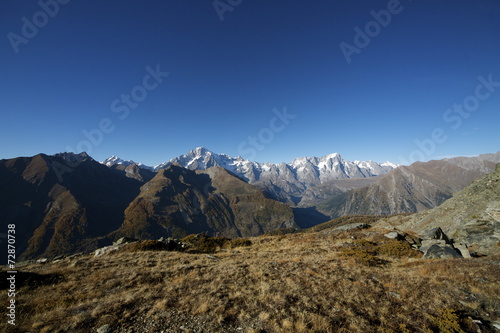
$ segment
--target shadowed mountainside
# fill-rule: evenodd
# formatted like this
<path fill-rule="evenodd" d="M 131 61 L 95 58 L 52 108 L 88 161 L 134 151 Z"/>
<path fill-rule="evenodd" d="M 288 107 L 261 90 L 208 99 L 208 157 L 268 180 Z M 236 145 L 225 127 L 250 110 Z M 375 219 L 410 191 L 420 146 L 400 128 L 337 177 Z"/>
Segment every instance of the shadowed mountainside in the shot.
<path fill-rule="evenodd" d="M 119 230 L 115 234 L 119 236 L 126 236 L 144 239 L 166 236 L 181 237 L 191 233 L 207 232 L 212 235 L 218 235 L 230 237 L 249 236 L 258 235 L 274 229 L 285 227 L 298 227 L 294 220 L 293 211 L 289 206 L 269 198 L 259 189 L 247 183 L 228 171 L 220 167 L 215 167 L 200 171 L 193 171 L 174 164 L 165 169 L 159 171 L 153 179 L 141 187 L 141 192 L 125 211 L 125 221 Z"/>
<path fill-rule="evenodd" d="M 83 154 L 70 156 L 74 160 L 70 164 L 66 159 L 69 155 L 48 156 L 43 154 L 0 161 L 0 215 L 4 224 L 16 224 L 16 245 L 18 255 L 22 254 L 21 258 L 30 258 L 38 256 L 53 256 L 58 254 L 69 253 L 91 249 L 98 245 L 98 238 L 118 228 L 123 220 L 123 211 L 139 192 L 140 182 L 120 175 Z"/>

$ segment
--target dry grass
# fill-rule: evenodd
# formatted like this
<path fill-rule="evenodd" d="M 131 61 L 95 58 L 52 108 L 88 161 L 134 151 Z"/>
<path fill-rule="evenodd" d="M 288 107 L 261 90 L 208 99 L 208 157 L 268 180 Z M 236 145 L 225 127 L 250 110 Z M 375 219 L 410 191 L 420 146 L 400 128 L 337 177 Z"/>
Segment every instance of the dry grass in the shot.
<path fill-rule="evenodd" d="M 486 322 L 500 319 L 500 272 L 498 258 L 463 260 L 425 260 L 407 257 L 415 254 L 403 245 L 386 240 L 373 232 L 360 231 L 330 234 L 305 233 L 251 238 L 251 246 L 238 247 L 235 251 L 215 252 L 215 259 L 204 254 L 157 251 L 126 251 L 96 258 L 84 256 L 44 265 L 33 265 L 23 270 L 35 273 L 63 276 L 52 284 L 26 285 L 18 288 L 18 332 L 94 332 L 103 324 L 110 324 L 115 332 L 388 332 L 477 332 L 477 325 L 471 320 L 482 320 L 481 332 L 494 332 L 487 328 Z M 367 251 L 375 258 L 384 261 L 383 265 L 367 266 L 355 256 L 345 255 L 350 251 Z M 6 304 L 6 293 L 1 293 L 0 302 Z"/>

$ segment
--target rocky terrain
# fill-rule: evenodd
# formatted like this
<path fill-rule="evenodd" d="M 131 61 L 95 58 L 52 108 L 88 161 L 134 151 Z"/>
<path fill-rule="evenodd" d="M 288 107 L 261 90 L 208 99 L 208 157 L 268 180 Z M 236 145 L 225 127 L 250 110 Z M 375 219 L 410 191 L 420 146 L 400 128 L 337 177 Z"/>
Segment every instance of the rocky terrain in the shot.
<path fill-rule="evenodd" d="M 407 216 L 400 216 L 381 220 L 378 225 L 388 225 L 403 230 L 410 230 L 420 233 L 427 229 L 439 227 L 447 234 L 458 242 L 464 242 L 475 251 L 487 254 L 500 253 L 500 164 L 498 164 L 494 172 L 474 181 L 471 185 L 456 193 L 439 207 L 416 214 Z"/>
<path fill-rule="evenodd" d="M 401 166 L 385 175 L 380 177 L 370 185 L 365 187 L 354 189 L 332 197 L 318 205 L 318 209 L 326 215 L 334 217 L 346 215 L 366 214 L 373 215 L 389 215 L 399 213 L 413 213 L 437 207 L 452 196 L 456 192 L 472 183 L 476 179 L 495 170 L 495 165 L 500 162 L 500 153 L 490 154 L 469 158 L 465 157 L 424 162 L 416 162 L 409 166 Z"/>
<path fill-rule="evenodd" d="M 310 232 L 232 240 L 217 238 L 191 236 L 181 240 L 181 247 L 170 247 L 172 240 L 123 243 L 102 251 L 19 264 L 17 278 L 17 326 L 11 327 L 4 321 L 0 322 L 0 330 L 12 332 L 72 333 L 95 332 L 101 333 L 196 332 L 412 332 L 496 333 L 500 329 L 499 276 L 498 256 L 463 259 L 428 259 L 410 246 L 407 240 L 393 237 L 382 229 L 345 228 L 341 231 L 335 227 Z M 2 271 L 0 289 L 7 289 L 6 277 Z M 0 303 L 7 304 L 7 292 L 0 292 Z"/>

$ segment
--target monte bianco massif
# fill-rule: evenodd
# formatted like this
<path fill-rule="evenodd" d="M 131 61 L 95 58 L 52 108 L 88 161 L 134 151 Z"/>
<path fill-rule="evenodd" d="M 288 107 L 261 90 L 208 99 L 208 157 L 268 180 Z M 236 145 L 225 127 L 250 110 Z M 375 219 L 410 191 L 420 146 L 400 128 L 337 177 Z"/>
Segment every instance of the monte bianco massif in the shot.
<path fill-rule="evenodd" d="M 311 196 L 317 199 L 369 184 L 378 176 L 386 174 L 398 166 L 392 162 L 378 163 L 371 161 L 345 161 L 340 154 L 335 153 L 321 157 L 305 157 L 297 158 L 290 163 L 262 163 L 246 160 L 241 157 L 232 157 L 225 154 L 214 153 L 204 147 L 200 147 L 190 151 L 186 154 L 172 159 L 153 167 L 144 165 L 130 160 L 126 161 L 116 156 L 112 156 L 101 163 L 109 167 L 119 166 L 126 167 L 134 164 L 143 169 L 157 171 L 168 167 L 174 163 L 191 170 L 204 170 L 216 166 L 222 167 L 238 176 L 247 182 L 264 190 L 281 201 L 300 206 L 310 206 L 306 203 L 311 200 Z M 350 179 L 361 179 L 357 182 L 344 180 Z"/>

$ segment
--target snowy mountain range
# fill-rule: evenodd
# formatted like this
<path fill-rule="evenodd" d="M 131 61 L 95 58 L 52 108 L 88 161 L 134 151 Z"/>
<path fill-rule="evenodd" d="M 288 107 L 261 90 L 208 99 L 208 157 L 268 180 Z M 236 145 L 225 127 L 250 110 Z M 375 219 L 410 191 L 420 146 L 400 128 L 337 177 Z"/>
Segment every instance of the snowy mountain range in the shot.
<path fill-rule="evenodd" d="M 297 158 L 290 163 L 262 163 L 246 160 L 241 157 L 232 157 L 228 155 L 214 153 L 204 147 L 198 147 L 181 156 L 174 158 L 167 162 L 151 167 L 136 163 L 139 167 L 155 171 L 162 170 L 175 163 L 191 170 L 203 170 L 216 166 L 222 167 L 235 174 L 249 183 L 258 186 L 282 201 L 298 203 L 305 192 L 312 187 L 338 180 L 357 178 L 368 178 L 386 174 L 399 165 L 387 162 L 381 164 L 371 161 L 345 161 L 340 154 L 336 153 L 320 157 L 307 157 Z M 109 167 L 116 165 L 128 166 L 136 162 L 121 159 L 115 156 L 111 156 L 102 163 Z"/>

